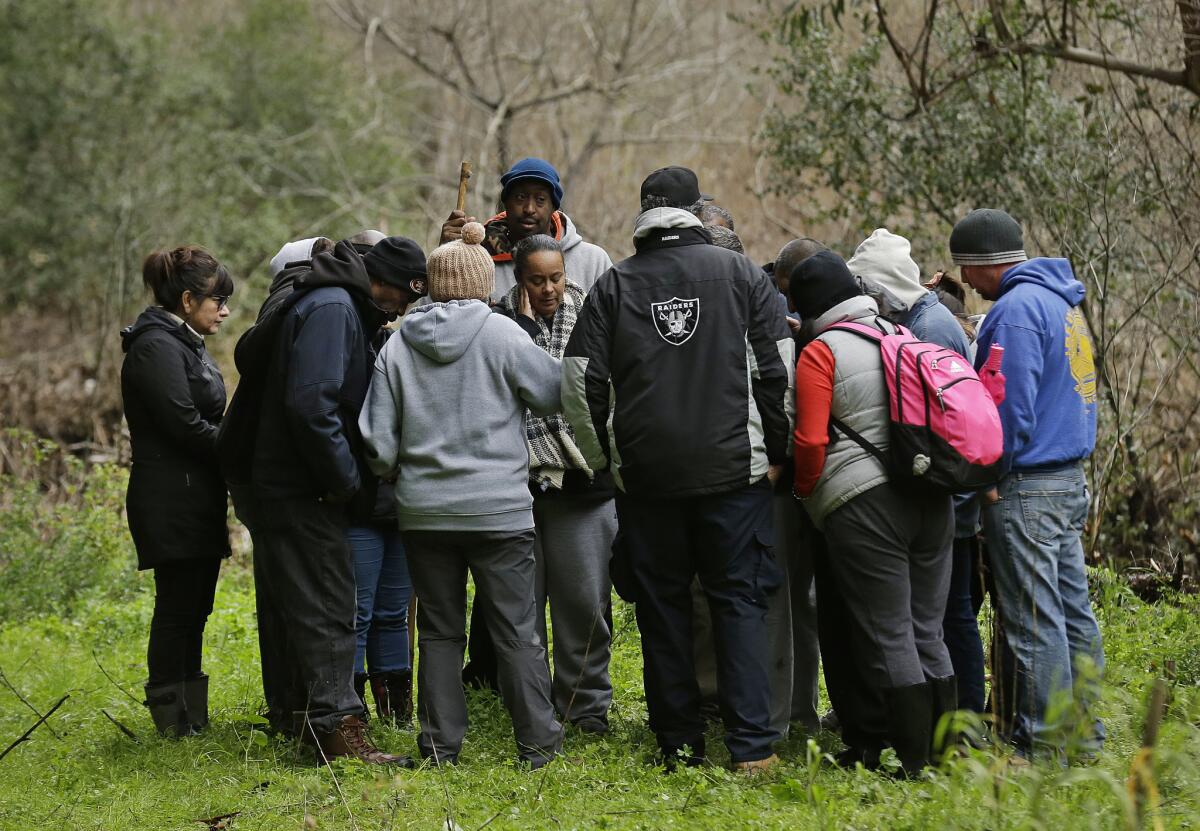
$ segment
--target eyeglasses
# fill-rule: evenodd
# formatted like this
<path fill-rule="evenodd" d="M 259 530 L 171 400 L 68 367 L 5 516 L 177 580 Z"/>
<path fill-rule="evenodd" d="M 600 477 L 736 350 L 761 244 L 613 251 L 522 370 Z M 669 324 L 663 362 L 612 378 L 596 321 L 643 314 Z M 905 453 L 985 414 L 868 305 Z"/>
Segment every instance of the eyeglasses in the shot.
<path fill-rule="evenodd" d="M 218 310 L 225 309 L 231 296 L 210 294 L 204 296 L 212 299 L 217 302 Z"/>

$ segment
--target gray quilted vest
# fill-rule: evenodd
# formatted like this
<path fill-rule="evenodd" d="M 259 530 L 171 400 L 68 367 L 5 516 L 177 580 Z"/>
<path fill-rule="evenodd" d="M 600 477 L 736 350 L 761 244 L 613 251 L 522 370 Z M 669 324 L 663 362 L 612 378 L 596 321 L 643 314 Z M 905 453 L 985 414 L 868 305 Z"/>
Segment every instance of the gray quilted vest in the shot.
<path fill-rule="evenodd" d="M 852 333 L 822 330 L 835 323 L 851 320 L 873 326 L 879 309 L 874 300 L 866 296 L 858 296 L 836 305 L 815 321 L 812 327 L 821 334 L 816 337 L 830 348 L 835 360 L 831 414 L 886 453 L 889 446 L 889 403 L 881 356 L 878 346 Z M 811 495 L 802 502 L 816 526 L 822 529 L 825 517 L 854 497 L 889 480 L 883 464 L 853 440 L 835 430 L 836 441 L 828 446 L 822 473 Z M 896 330 L 891 324 L 883 322 L 889 332 Z"/>

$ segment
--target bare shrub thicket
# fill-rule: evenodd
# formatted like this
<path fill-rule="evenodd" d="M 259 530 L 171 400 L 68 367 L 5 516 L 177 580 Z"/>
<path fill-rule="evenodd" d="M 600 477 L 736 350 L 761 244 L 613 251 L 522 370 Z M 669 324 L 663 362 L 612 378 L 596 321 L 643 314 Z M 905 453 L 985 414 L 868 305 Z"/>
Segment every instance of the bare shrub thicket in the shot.
<path fill-rule="evenodd" d="M 404 66 L 403 95 L 420 94 L 423 104 L 403 130 L 410 131 L 428 181 L 420 193 L 430 243 L 454 203 L 459 161 L 470 160 L 476 168 L 468 210 L 482 216 L 496 208 L 499 174 L 516 160 L 529 155 L 545 157 L 558 166 L 568 193 L 564 207 L 589 239 L 607 248 L 615 258 L 631 253 L 631 221 L 637 207 L 637 188 L 646 173 L 668 163 L 691 165 L 701 173 L 702 186 L 737 215 L 750 251 L 761 260 L 771 259 L 783 237 L 773 209 L 757 195 L 766 190 L 752 145 L 765 105 L 746 91 L 761 49 L 754 30 L 735 19 L 732 13 L 754 8 L 753 2 L 709 3 L 698 0 L 573 0 L 549 5 L 535 0 L 436 1 L 327 0 L 334 15 L 362 38 L 368 64 Z"/>
<path fill-rule="evenodd" d="M 926 263 L 948 263 L 944 242 L 954 220 L 973 206 L 1004 206 L 1023 221 L 1037 253 L 1069 257 L 1088 290 L 1085 311 L 1096 343 L 1102 435 L 1091 465 L 1094 510 L 1089 543 L 1098 556 L 1128 557 L 1181 581 L 1185 563 L 1200 550 L 1200 420 L 1200 362 L 1200 121 L 1200 4 L 1187 0 L 1140 3 L 1009 2 L 929 3 L 833 2 L 796 9 L 763 33 L 780 51 L 771 74 L 792 105 L 771 117 L 765 136 L 784 190 L 807 186 L 829 187 L 838 197 L 820 205 L 798 200 L 791 205 L 801 216 L 846 222 L 847 242 L 885 221 L 912 231 Z"/>

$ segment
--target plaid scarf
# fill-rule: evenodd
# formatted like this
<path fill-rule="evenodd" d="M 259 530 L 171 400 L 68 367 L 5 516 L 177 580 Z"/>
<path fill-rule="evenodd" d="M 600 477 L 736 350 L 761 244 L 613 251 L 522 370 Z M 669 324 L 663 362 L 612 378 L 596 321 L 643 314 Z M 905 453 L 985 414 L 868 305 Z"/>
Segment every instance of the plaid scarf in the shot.
<path fill-rule="evenodd" d="M 592 473 L 576 443 L 570 426 L 560 411 L 544 418 L 536 416 L 526 410 L 524 424 L 530 459 L 530 480 L 544 490 L 551 487 L 561 490 L 566 469 L 581 469 L 591 478 Z M 562 300 L 553 318 L 549 323 L 540 316 L 533 317 L 539 330 L 534 342 L 553 357 L 561 361 L 585 296 L 584 290 L 568 279 Z M 515 318 L 519 307 L 518 292 L 524 290 L 519 283 L 506 293 L 498 305 L 507 314 Z"/>

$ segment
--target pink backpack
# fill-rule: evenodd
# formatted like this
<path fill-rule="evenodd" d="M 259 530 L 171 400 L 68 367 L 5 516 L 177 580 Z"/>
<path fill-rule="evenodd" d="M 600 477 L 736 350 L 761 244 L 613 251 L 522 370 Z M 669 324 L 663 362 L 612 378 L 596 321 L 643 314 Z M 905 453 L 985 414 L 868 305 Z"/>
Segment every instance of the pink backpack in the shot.
<path fill-rule="evenodd" d="M 847 331 L 878 343 L 888 386 L 890 410 L 890 446 L 888 455 L 837 419 L 831 419 L 831 424 L 878 458 L 896 482 L 920 482 L 954 493 L 996 483 L 1003 451 L 1003 433 L 995 401 L 967 359 L 950 349 L 918 340 L 906 328 L 898 326 L 896 335 L 860 323 L 844 322 L 831 325 L 829 329 Z M 1003 377 L 996 366 L 988 379 L 999 378 L 1001 400 Z"/>

